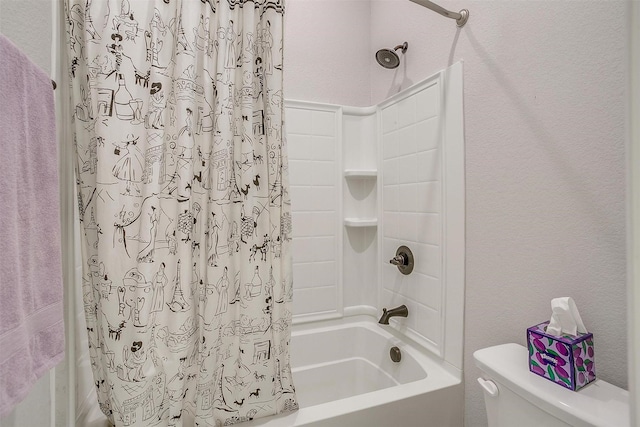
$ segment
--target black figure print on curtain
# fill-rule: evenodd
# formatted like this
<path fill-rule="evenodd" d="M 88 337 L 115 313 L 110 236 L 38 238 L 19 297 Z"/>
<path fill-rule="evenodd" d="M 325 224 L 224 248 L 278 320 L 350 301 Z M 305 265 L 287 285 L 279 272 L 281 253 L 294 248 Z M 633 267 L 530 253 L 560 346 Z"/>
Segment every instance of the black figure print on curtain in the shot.
<path fill-rule="evenodd" d="M 292 285 L 291 260 L 291 221 L 286 150 L 283 135 L 282 54 L 283 0 L 65 0 L 76 156 L 78 203 L 83 233 L 83 291 L 91 360 L 100 408 L 115 426 L 223 426 L 297 409 L 289 359 Z"/>

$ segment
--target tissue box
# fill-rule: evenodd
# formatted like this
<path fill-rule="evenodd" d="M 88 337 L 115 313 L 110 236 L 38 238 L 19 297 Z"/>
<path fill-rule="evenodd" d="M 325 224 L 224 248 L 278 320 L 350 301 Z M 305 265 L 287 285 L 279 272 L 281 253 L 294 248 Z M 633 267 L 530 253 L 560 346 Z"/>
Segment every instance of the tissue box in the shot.
<path fill-rule="evenodd" d="M 580 334 L 576 337 L 566 334 L 560 337 L 553 336 L 546 333 L 546 327 L 550 321 L 527 328 L 527 338 L 529 354 L 529 367 L 530 371 L 571 390 L 576 391 L 595 380 L 595 365 L 593 333 Z"/>

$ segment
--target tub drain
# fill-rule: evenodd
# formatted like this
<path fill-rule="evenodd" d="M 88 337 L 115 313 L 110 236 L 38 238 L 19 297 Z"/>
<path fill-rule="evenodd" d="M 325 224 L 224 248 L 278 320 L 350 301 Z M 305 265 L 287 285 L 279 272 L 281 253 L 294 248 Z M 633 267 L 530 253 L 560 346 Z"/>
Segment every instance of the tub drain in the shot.
<path fill-rule="evenodd" d="M 390 349 L 390 357 L 393 362 L 397 362 L 396 363 L 401 361 L 401 352 L 399 348 L 395 346 Z"/>

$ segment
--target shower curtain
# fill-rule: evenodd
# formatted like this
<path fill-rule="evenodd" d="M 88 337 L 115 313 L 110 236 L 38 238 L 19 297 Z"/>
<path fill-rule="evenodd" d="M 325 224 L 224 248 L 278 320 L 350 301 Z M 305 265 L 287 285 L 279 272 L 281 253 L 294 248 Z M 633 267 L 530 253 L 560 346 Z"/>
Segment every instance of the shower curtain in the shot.
<path fill-rule="evenodd" d="M 83 294 L 92 366 L 100 407 L 115 426 L 222 426 L 297 409 L 289 361 L 291 313 L 291 221 L 283 122 L 282 66 L 283 0 L 65 0 L 77 170 L 78 209 L 83 233 Z"/>

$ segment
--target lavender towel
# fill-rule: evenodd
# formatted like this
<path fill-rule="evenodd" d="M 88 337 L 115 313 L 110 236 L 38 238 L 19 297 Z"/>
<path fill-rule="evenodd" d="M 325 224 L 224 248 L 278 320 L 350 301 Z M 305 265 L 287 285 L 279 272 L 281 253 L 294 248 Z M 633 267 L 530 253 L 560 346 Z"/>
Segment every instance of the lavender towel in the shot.
<path fill-rule="evenodd" d="M 63 297 L 60 232 L 58 167 L 53 90 L 50 78 L 13 45 L 6 37 L 0 35 L 0 176 L 3 180 L 0 186 L 0 416 L 5 415 L 29 393 L 31 387 L 39 378 L 64 358 Z"/>

